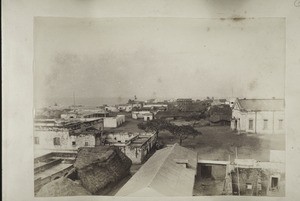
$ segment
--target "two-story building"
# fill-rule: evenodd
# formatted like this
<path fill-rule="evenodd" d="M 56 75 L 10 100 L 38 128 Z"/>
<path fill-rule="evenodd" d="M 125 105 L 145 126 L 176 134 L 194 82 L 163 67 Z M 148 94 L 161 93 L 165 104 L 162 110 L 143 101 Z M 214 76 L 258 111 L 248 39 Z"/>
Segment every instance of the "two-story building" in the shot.
<path fill-rule="evenodd" d="M 244 133 L 268 134 L 284 134 L 284 130 L 285 118 L 284 111 L 285 105 L 283 99 L 237 99 L 232 112 L 231 129 L 237 131 L 240 133 L 246 132 Z"/>
<path fill-rule="evenodd" d="M 76 150 L 80 147 L 86 147 L 84 146 L 92 147 L 96 145 L 96 136 L 97 134 L 101 135 L 104 127 L 103 123 L 103 119 L 95 118 L 96 119 L 80 120 L 65 121 L 47 120 L 43 119 L 35 120 L 34 129 L 34 145 L 35 149 L 40 150 Z"/>

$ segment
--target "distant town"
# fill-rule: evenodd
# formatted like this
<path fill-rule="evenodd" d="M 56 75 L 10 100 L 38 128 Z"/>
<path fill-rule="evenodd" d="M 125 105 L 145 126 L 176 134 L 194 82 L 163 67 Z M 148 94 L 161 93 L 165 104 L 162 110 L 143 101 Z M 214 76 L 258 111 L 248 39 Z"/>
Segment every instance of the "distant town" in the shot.
<path fill-rule="evenodd" d="M 34 130 L 33 138 L 34 148 L 34 182 L 35 196 L 39 197 L 96 195 L 115 196 L 214 196 L 218 195 L 251 196 L 285 196 L 285 103 L 283 99 L 274 98 L 264 99 L 249 99 L 240 97 L 222 98 L 207 97 L 203 99 L 177 98 L 166 100 L 151 99 L 147 100 L 140 100 L 135 96 L 122 104 L 91 106 L 76 104 L 76 100 L 66 106 L 55 103 L 47 107 L 35 109 Z"/>

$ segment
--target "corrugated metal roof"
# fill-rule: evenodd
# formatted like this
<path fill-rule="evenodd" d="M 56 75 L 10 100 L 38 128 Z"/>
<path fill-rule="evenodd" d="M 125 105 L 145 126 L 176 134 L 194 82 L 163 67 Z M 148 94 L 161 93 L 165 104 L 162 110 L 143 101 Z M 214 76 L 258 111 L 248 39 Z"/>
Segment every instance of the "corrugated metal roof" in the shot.
<path fill-rule="evenodd" d="M 248 111 L 275 111 L 284 110 L 284 100 L 282 99 L 238 99 L 237 102 L 240 108 Z"/>
<path fill-rule="evenodd" d="M 197 153 L 193 151 L 175 144 L 171 147 L 168 147 L 157 151 L 122 188 L 115 196 L 153 196 L 157 195 L 166 196 L 192 196 L 193 192 L 194 180 L 196 172 L 197 164 Z M 188 167 L 184 167 L 182 164 L 177 164 L 175 159 L 184 159 L 188 160 Z"/>

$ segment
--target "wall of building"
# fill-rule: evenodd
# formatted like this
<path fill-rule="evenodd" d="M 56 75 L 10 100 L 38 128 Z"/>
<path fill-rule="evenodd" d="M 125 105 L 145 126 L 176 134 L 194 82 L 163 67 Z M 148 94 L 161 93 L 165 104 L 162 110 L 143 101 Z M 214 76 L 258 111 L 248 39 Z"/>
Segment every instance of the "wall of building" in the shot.
<path fill-rule="evenodd" d="M 167 108 L 169 106 L 166 104 L 147 104 L 142 106 L 144 107 L 142 108 L 150 108 L 159 107 L 163 107 Z"/>
<path fill-rule="evenodd" d="M 118 115 L 115 117 L 110 117 L 104 118 L 104 127 L 107 128 L 115 128 L 121 125 L 125 122 L 125 115 Z"/>
<path fill-rule="evenodd" d="M 242 112 L 238 110 L 234 109 L 233 112 L 232 117 L 237 120 L 237 130 L 242 131 L 248 132 L 248 133 L 269 134 L 284 134 L 284 126 L 285 122 L 284 113 L 283 111 L 268 111 L 246 112 Z M 250 120 L 252 120 L 253 124 L 252 128 L 248 125 L 250 124 Z M 267 126 L 265 129 L 264 125 L 264 121 L 267 120 Z M 231 127 L 233 128 L 234 127 L 233 122 L 232 121 Z M 281 127 L 280 126 L 280 120 L 282 120 Z"/>
<path fill-rule="evenodd" d="M 153 114 L 151 112 L 147 111 L 135 111 L 137 112 L 132 112 L 132 118 L 135 119 L 141 119 L 139 118 L 143 119 L 145 114 L 150 115 L 148 114 Z"/>
<path fill-rule="evenodd" d="M 256 168 L 236 168 L 234 172 L 232 172 L 232 176 L 233 194 L 237 196 L 240 188 L 240 195 L 255 196 L 263 196 L 270 195 L 274 194 L 280 196 L 284 196 L 285 192 L 284 184 L 285 178 L 285 174 L 272 171 L 272 170 Z M 271 186 L 272 178 L 277 178 L 278 180 L 278 184 L 277 188 L 272 188 Z M 236 177 L 238 173 L 239 177 Z"/>
<path fill-rule="evenodd" d="M 68 130 L 58 130 L 56 131 L 43 129 L 45 130 L 36 130 L 34 133 L 34 145 L 35 149 L 41 149 L 62 150 L 75 150 L 79 148 L 79 147 L 90 146 L 95 146 L 95 136 L 91 134 L 85 134 L 76 136 L 70 135 Z M 54 145 L 54 138 L 58 138 L 60 143 L 58 145 Z"/>
<path fill-rule="evenodd" d="M 105 109 L 106 111 L 115 112 L 119 112 L 119 109 L 115 106 L 106 106 Z"/>
<path fill-rule="evenodd" d="M 123 133 L 111 133 L 109 134 L 105 137 L 111 141 L 124 143 L 132 139 L 138 135 L 139 134 Z"/>
<path fill-rule="evenodd" d="M 61 118 L 64 119 L 71 119 L 74 118 L 72 119 L 77 118 L 77 114 L 73 113 L 64 113 L 66 114 L 61 114 Z"/>
<path fill-rule="evenodd" d="M 125 106 L 121 105 L 123 106 L 118 106 L 118 110 L 122 111 L 131 112 L 133 107 L 132 105 L 123 105 Z"/>
<path fill-rule="evenodd" d="M 139 164 L 143 162 L 154 147 L 156 145 L 157 137 L 156 135 L 152 134 L 143 134 L 128 136 L 130 135 L 123 135 L 109 134 L 108 137 L 113 138 L 115 137 L 118 142 L 119 140 L 119 144 L 117 145 L 122 152 L 128 157 L 131 159 L 133 164 Z M 148 137 L 147 141 L 145 143 L 141 144 L 140 145 L 136 144 L 132 147 L 130 143 L 126 144 L 124 143 L 130 141 L 134 142 L 134 140 L 139 138 L 139 136 Z"/>
<path fill-rule="evenodd" d="M 149 121 L 153 120 L 153 115 L 144 115 L 144 121 Z"/>
<path fill-rule="evenodd" d="M 130 158 L 133 164 L 139 164 L 141 163 L 144 156 L 144 151 L 139 147 L 133 147 L 125 146 L 121 148 L 120 148 L 123 153 L 128 157 Z"/>

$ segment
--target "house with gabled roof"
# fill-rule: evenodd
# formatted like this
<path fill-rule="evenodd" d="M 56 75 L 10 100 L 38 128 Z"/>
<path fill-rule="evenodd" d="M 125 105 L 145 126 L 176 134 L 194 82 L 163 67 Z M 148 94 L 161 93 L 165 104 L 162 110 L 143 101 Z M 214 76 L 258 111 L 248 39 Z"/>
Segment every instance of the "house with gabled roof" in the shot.
<path fill-rule="evenodd" d="M 278 99 L 272 98 L 274 99 L 237 99 L 232 112 L 231 129 L 239 132 L 240 133 L 246 133 L 267 134 L 284 134 L 284 130 L 285 118 L 284 112 L 285 104 L 283 99 Z"/>
<path fill-rule="evenodd" d="M 118 192 L 115 196 L 147 197 L 156 196 L 192 196 L 195 178 L 197 170 L 197 153 L 193 151 L 186 148 L 179 146 L 177 143 L 172 146 L 157 151 L 133 176 Z"/>

